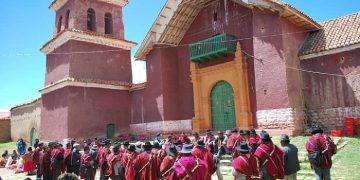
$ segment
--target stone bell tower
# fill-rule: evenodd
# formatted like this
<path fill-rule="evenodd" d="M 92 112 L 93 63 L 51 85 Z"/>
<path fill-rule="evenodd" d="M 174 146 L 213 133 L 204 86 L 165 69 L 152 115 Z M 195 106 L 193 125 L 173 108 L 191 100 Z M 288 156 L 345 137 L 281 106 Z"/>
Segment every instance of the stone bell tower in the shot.
<path fill-rule="evenodd" d="M 122 17 L 122 8 L 129 2 L 125 0 L 54 0 L 49 8 L 56 12 L 56 17 L 53 38 L 42 47 L 41 51 L 46 54 L 46 66 L 45 85 L 41 90 L 43 105 L 41 115 L 40 136 L 41 140 L 61 140 L 67 138 L 110 137 L 127 129 L 129 125 L 131 116 L 130 111 L 130 91 L 132 79 L 131 70 L 131 59 L 130 50 L 137 44 L 124 40 L 124 27 Z"/>

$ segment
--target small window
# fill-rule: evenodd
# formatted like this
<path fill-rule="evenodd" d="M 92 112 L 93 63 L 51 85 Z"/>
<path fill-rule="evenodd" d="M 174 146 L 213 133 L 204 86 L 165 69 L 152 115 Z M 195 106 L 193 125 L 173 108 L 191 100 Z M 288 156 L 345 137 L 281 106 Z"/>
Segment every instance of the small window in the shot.
<path fill-rule="evenodd" d="M 88 8 L 87 15 L 87 29 L 90 31 L 96 31 L 96 15 L 94 10 L 90 8 L 89 10 Z"/>
<path fill-rule="evenodd" d="M 105 34 L 113 34 L 113 24 L 112 15 L 110 13 L 106 13 L 105 16 Z"/>
<path fill-rule="evenodd" d="M 213 15 L 213 20 L 215 23 L 218 19 L 218 17 L 217 12 L 214 12 Z"/>
<path fill-rule="evenodd" d="M 61 15 L 58 21 L 57 29 L 57 33 L 59 33 L 61 31 L 62 21 L 62 17 Z"/>
<path fill-rule="evenodd" d="M 69 27 L 69 22 L 70 14 L 70 10 L 68 10 L 66 14 L 66 20 L 65 25 L 65 29 L 68 29 Z"/>

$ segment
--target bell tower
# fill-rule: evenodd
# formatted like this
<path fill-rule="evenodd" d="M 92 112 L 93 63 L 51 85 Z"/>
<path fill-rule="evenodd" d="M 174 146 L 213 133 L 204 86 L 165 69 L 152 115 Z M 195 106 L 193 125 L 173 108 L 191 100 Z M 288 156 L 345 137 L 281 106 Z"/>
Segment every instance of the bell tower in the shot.
<path fill-rule="evenodd" d="M 124 39 L 124 26 L 122 18 L 122 8 L 127 5 L 128 0 L 54 0 L 49 8 L 55 11 L 56 17 L 52 39 L 41 48 L 41 52 L 46 53 L 46 67 L 45 84 L 41 90 L 43 105 L 41 115 L 40 138 L 44 140 L 61 140 L 67 138 L 80 138 L 97 137 L 112 136 L 126 130 L 129 125 L 131 116 L 130 112 L 130 90 L 132 82 L 131 67 L 131 50 L 136 44 Z M 112 127 L 112 133 L 107 132 L 107 127 Z"/>

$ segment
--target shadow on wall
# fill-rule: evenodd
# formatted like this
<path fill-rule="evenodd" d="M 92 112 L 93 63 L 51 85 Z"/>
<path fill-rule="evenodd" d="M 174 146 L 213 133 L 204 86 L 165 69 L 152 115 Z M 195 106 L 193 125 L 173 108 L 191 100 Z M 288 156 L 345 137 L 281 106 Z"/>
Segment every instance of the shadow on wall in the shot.
<path fill-rule="evenodd" d="M 307 123 L 310 124 L 315 122 L 321 124 L 324 128 L 328 132 L 336 128 L 344 128 L 344 121 L 346 117 L 360 118 L 360 62 L 357 57 L 360 57 L 360 49 L 344 52 L 336 54 L 324 56 L 306 60 L 302 60 L 301 65 L 304 69 L 332 74 L 339 74 L 339 76 L 324 74 L 317 74 L 305 72 L 302 73 L 304 84 L 304 96 L 306 109 Z"/>

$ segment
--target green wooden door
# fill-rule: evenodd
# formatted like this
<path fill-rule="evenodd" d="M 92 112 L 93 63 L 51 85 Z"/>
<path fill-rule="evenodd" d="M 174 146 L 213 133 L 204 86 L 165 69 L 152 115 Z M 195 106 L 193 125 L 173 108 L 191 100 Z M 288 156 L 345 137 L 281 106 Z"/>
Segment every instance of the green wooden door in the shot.
<path fill-rule="evenodd" d="M 230 84 L 224 81 L 219 81 L 213 88 L 211 92 L 211 104 L 212 122 L 212 126 L 214 130 L 223 130 L 223 131 L 235 128 L 236 126 L 236 120 L 234 103 L 233 90 Z"/>
<path fill-rule="evenodd" d="M 35 143 L 36 138 L 37 140 L 37 133 L 35 129 L 36 128 L 32 128 L 30 136 L 31 143 L 32 147 Z"/>
<path fill-rule="evenodd" d="M 114 137 L 115 131 L 115 125 L 113 124 L 108 124 L 107 127 L 107 138 L 109 138 L 109 139 Z"/>

